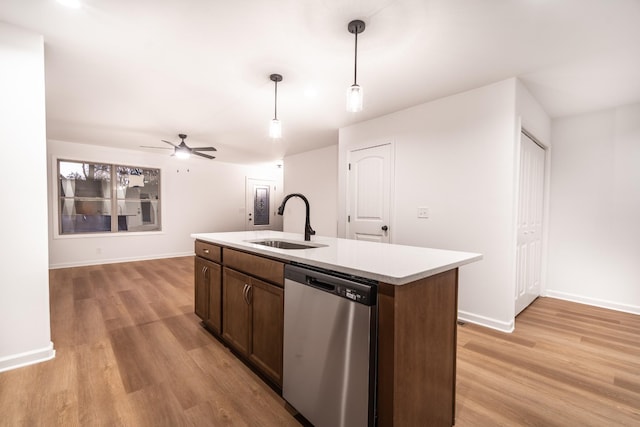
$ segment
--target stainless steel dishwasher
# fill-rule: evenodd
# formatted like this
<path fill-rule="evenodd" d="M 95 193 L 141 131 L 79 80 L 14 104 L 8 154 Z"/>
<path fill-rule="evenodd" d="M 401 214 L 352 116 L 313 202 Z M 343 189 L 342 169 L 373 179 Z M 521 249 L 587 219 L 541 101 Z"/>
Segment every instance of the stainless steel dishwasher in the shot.
<path fill-rule="evenodd" d="M 310 422 L 317 427 L 354 427 L 375 425 L 376 409 L 375 395 L 376 383 L 377 331 L 377 282 L 301 265 L 285 265 L 284 337 L 283 362 L 283 398 Z"/>

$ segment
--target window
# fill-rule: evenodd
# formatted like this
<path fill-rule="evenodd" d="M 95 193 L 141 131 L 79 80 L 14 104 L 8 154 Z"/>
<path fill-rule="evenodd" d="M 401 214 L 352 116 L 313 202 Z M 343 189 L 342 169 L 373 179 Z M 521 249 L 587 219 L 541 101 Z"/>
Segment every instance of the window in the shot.
<path fill-rule="evenodd" d="M 58 160 L 59 194 L 59 231 L 61 235 L 70 234 L 93 233 L 157 231 L 161 230 L 160 213 L 160 169 L 155 169 L 127 166 L 63 160 Z"/>
<path fill-rule="evenodd" d="M 269 198 L 270 194 L 270 187 L 263 185 L 257 185 L 253 187 L 255 192 L 254 197 L 254 225 L 269 225 L 270 213 L 269 207 L 270 205 Z"/>

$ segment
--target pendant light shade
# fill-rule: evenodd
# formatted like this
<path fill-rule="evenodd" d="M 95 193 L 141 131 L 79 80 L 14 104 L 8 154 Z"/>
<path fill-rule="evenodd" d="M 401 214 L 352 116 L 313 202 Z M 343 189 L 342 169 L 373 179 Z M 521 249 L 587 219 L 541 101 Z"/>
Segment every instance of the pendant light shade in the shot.
<path fill-rule="evenodd" d="M 270 123 L 269 133 L 270 137 L 274 139 L 278 139 L 281 138 L 282 134 L 281 122 L 277 119 L 272 119 Z"/>
<path fill-rule="evenodd" d="M 365 23 L 360 20 L 353 20 L 348 25 L 348 31 L 355 36 L 354 68 L 354 83 L 347 89 L 347 111 L 352 112 L 360 112 L 363 108 L 363 89 L 357 83 L 357 40 L 358 34 L 363 32 L 365 28 Z"/>
<path fill-rule="evenodd" d="M 282 134 L 281 122 L 278 120 L 277 113 L 277 86 L 278 82 L 282 81 L 283 77 L 279 74 L 270 74 L 270 80 L 274 82 L 274 117 L 270 123 L 269 134 L 271 138 L 276 139 L 281 138 Z"/>
<path fill-rule="evenodd" d="M 347 93 L 347 111 L 352 112 L 357 112 L 362 111 L 363 107 L 363 91 L 361 86 L 354 84 L 348 88 Z"/>

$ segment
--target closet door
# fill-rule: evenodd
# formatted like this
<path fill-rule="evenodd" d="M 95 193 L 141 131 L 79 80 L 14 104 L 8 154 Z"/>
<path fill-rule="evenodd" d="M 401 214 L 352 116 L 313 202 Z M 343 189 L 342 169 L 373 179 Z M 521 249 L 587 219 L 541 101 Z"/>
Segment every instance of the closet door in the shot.
<path fill-rule="evenodd" d="M 520 170 L 517 233 L 515 311 L 516 315 L 529 305 L 540 295 L 541 287 L 542 259 L 542 240 L 544 201 L 545 152 L 543 148 L 526 135 L 522 133 L 520 152 Z"/>

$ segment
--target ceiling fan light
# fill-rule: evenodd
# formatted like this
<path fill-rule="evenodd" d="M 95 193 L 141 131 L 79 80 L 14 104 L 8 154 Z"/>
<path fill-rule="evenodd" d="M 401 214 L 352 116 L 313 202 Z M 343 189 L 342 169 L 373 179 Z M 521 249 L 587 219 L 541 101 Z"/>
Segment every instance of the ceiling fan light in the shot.
<path fill-rule="evenodd" d="M 270 137 L 274 139 L 278 139 L 282 137 L 282 131 L 281 122 L 277 119 L 272 119 L 270 123 L 269 133 Z"/>
<path fill-rule="evenodd" d="M 176 149 L 175 152 L 175 156 L 180 159 L 189 159 L 191 154 L 190 153 L 188 150 L 180 149 Z"/>
<path fill-rule="evenodd" d="M 359 85 L 355 84 L 347 88 L 347 111 L 352 112 L 357 112 L 362 111 L 363 107 L 363 89 Z"/>

